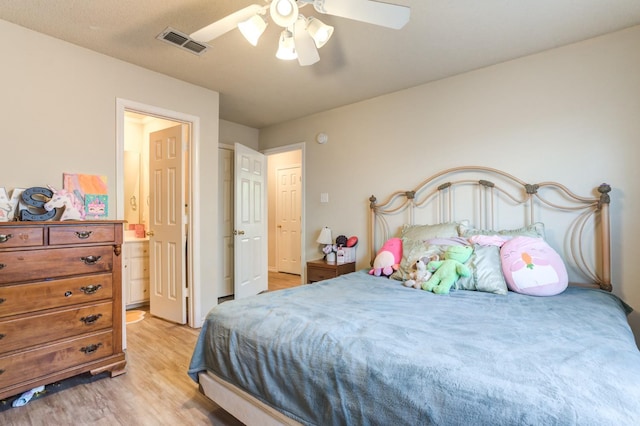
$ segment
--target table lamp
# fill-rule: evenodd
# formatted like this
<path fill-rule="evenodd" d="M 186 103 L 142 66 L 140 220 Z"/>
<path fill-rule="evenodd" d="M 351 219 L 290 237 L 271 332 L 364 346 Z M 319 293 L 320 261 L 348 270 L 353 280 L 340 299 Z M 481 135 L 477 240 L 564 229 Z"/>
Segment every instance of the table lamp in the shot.
<path fill-rule="evenodd" d="M 320 244 L 324 245 L 323 252 L 326 254 L 325 259 L 329 262 L 335 262 L 335 252 L 331 249 L 329 249 L 333 244 L 331 229 L 327 227 L 323 227 L 316 241 Z"/>

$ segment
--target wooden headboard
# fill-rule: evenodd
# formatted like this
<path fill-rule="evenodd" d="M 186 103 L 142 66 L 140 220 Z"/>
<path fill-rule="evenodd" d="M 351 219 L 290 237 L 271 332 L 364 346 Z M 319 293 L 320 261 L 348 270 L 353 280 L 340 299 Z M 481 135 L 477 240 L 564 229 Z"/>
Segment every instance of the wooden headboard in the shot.
<path fill-rule="evenodd" d="M 474 227 L 480 229 L 513 229 L 542 222 L 545 228 L 545 239 L 564 259 L 572 284 L 594 286 L 611 292 L 610 248 L 609 185 L 601 184 L 591 196 L 578 196 L 560 183 L 549 181 L 530 184 L 508 173 L 496 169 L 479 166 L 467 166 L 448 169 L 432 175 L 412 190 L 394 192 L 380 203 L 375 195 L 370 196 L 370 254 L 372 262 L 379 247 L 390 237 L 397 236 L 402 224 L 432 224 L 466 220 Z"/>

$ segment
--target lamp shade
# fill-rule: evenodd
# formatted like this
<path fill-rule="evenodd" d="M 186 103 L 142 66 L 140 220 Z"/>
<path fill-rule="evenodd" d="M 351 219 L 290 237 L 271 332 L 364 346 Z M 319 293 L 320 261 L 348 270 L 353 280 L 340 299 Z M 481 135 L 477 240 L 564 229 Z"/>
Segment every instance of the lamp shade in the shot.
<path fill-rule="evenodd" d="M 325 24 L 318 19 L 314 17 L 309 17 L 307 21 L 307 31 L 311 36 L 314 41 L 316 46 L 318 49 L 325 45 L 328 40 L 329 40 L 333 33 L 334 27 Z"/>
<path fill-rule="evenodd" d="M 283 60 L 292 60 L 297 58 L 297 53 L 295 47 L 295 43 L 292 32 L 286 29 L 282 31 L 277 52 L 276 53 L 276 58 Z"/>
<path fill-rule="evenodd" d="M 317 243 L 320 244 L 329 245 L 333 243 L 332 235 L 331 233 L 331 229 L 327 227 L 324 227 L 321 231 L 318 238 L 317 239 Z"/>
<path fill-rule="evenodd" d="M 239 23 L 238 27 L 243 36 L 254 46 L 256 46 L 260 37 L 266 29 L 267 24 L 263 17 L 257 14 L 247 20 Z"/>

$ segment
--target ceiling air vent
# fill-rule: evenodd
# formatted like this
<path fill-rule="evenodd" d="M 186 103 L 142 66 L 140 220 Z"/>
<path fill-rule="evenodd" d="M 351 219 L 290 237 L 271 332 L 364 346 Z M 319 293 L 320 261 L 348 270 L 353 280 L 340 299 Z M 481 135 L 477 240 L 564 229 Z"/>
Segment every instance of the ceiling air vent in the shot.
<path fill-rule="evenodd" d="M 165 30 L 156 37 L 157 39 L 173 45 L 179 48 L 190 52 L 197 55 L 201 55 L 209 49 L 209 46 L 203 43 L 198 42 L 192 39 L 187 35 L 168 26 Z"/>

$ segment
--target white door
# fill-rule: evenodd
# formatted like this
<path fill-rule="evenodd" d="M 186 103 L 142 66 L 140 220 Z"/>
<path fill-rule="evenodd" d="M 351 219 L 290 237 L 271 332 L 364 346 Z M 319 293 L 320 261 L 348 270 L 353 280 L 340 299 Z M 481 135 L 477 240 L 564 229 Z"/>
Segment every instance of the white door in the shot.
<path fill-rule="evenodd" d="M 292 167 L 280 168 L 276 171 L 277 184 L 276 212 L 277 264 L 277 271 L 301 275 L 301 259 L 300 261 L 301 249 L 300 245 L 301 237 L 301 166 L 290 166 Z"/>
<path fill-rule="evenodd" d="M 268 289 L 268 266 L 267 237 L 268 233 L 266 211 L 266 157 L 262 154 L 240 144 L 235 143 L 234 192 L 235 205 L 234 214 L 234 298 L 238 299 L 257 294 Z"/>
<path fill-rule="evenodd" d="M 183 184 L 183 169 L 187 138 L 183 138 L 183 126 L 186 133 L 186 125 L 179 125 L 167 129 L 151 133 L 149 143 L 149 228 L 150 280 L 150 313 L 156 316 L 180 324 L 186 324 L 186 298 L 185 255 L 186 241 L 185 196 Z"/>

